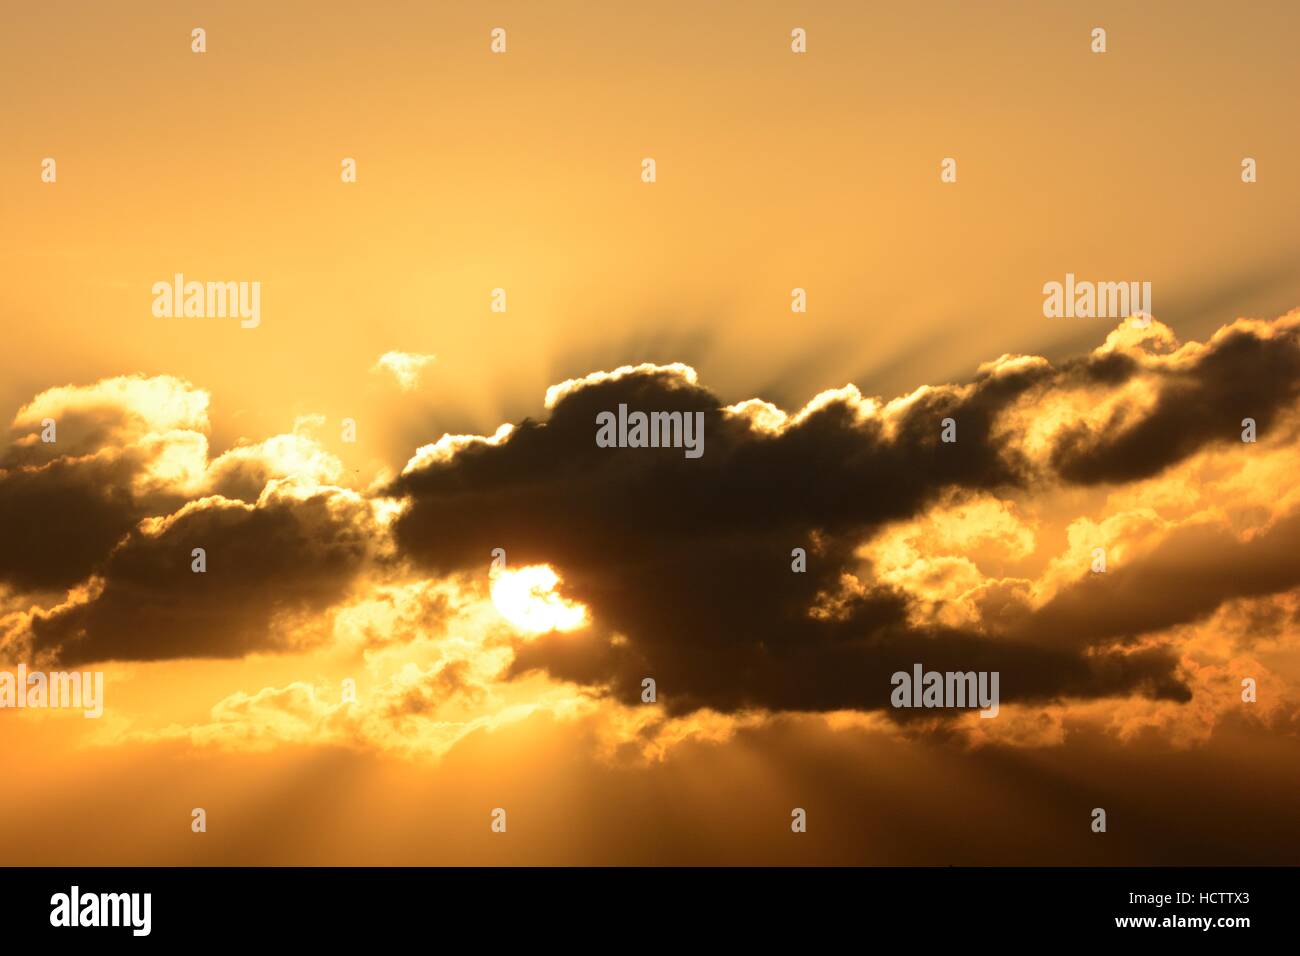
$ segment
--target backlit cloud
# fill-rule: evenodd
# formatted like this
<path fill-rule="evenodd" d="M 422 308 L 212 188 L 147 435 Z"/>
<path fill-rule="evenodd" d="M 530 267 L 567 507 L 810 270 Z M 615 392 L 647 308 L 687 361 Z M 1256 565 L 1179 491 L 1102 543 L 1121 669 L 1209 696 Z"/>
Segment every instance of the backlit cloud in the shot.
<path fill-rule="evenodd" d="M 54 588 L 51 598 L 3 618 L 6 653 L 74 663 L 299 653 L 317 647 L 364 655 L 373 695 L 357 709 L 322 702 L 307 685 L 236 695 L 194 739 L 240 740 L 242 720 L 262 727 L 249 740 L 325 737 L 387 745 L 396 725 L 479 726 L 548 702 L 585 711 L 601 700 L 609 715 L 602 734 L 651 754 L 704 718 L 714 730 L 782 711 L 899 716 L 888 704 L 891 674 L 919 662 L 931 670 L 997 670 L 1010 717 L 996 729 L 946 716 L 901 720 L 909 734 L 949 726 L 976 741 L 1053 741 L 1089 717 L 1093 701 L 1125 701 L 1104 726 L 1123 736 L 1142 726 L 1205 726 L 1232 705 L 1233 668 L 1267 671 L 1244 629 L 1227 649 L 1201 629 L 1232 608 L 1292 608 L 1300 585 L 1300 492 L 1287 490 L 1296 455 L 1297 318 L 1235 323 L 1204 343 L 1179 344 L 1165 326 L 1117 328 L 1093 353 L 1057 364 L 1029 355 L 987 361 L 966 384 L 923 386 L 890 401 L 849 386 L 825 389 L 790 411 L 758 397 L 724 404 L 688 366 L 643 364 L 574 378 L 547 391 L 539 418 L 501 424 L 492 436 L 445 435 L 417 449 L 396 479 L 365 492 L 343 486 L 344 466 L 321 444 L 322 417 L 300 416 L 291 432 L 207 455 L 208 396 L 177 379 L 120 379 L 44 392 L 20 411 L 0 479 L 0 503 L 27 525 L 0 550 L 11 588 Z M 598 413 L 619 407 L 702 413 L 708 452 L 695 461 L 669 449 L 601 449 L 593 439 Z M 103 529 L 72 550 L 44 540 L 59 515 L 70 527 Z M 68 443 L 42 447 L 30 435 L 44 418 L 57 418 Z M 659 687 L 655 720 L 637 710 L 647 676 Z M 442 753 L 460 731 L 414 736 Z M 1256 421 L 1259 441 L 1242 443 L 1242 418 Z M 194 547 L 208 556 L 203 574 L 190 567 Z M 807 552 L 806 571 L 792 568 L 794 549 Z M 1297 678 L 1282 667 L 1274 678 L 1290 689 Z M 1098 548 L 1107 555 L 1105 574 L 1091 567 Z"/>

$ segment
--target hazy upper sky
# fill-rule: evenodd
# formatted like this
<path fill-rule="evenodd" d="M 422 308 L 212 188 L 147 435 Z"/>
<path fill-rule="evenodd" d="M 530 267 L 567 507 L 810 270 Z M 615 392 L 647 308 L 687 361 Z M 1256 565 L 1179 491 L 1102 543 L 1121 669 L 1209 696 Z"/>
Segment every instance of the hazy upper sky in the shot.
<path fill-rule="evenodd" d="M 0 796 L 0 862 L 888 862 L 1295 862 L 1300 836 L 1292 819 L 1300 677 L 1295 456 L 1300 245 L 1295 2 L 997 3 L 330 3 L 11 4 L 0 10 L 0 316 L 0 412 L 0 664 L 105 669 L 105 717 L 0 711 L 0 742 L 28 771 Z M 879 704 L 891 671 L 912 661 L 1004 669 L 1004 714 L 996 721 L 899 721 Z M 594 457 L 590 411 L 636 400 L 705 411 L 708 441 L 699 469 L 660 457 Z M 1151 283 L 1155 326 L 1142 332 L 1107 318 L 1044 318 L 1043 285 L 1065 278 Z M 260 320 L 155 317 L 154 283 L 185 279 L 261 283 Z M 1111 833 L 1092 835 L 1087 814 L 1100 805 L 1120 811 Z M 486 826 L 498 805 L 515 813 L 505 846 Z M 957 419 L 957 453 L 933 444 L 944 415 Z M 789 843 L 794 806 L 811 810 L 806 844 Z M 1204 789 L 1213 820 L 1171 802 Z M 662 705 L 640 705 L 640 678 L 656 674 Z M 1097 546 L 1113 561 L 1104 583 L 1089 576 Z M 812 553 L 805 579 L 789 571 L 793 546 Z M 210 809 L 209 833 L 190 833 L 191 808 Z M 445 433 L 499 437 L 429 449 Z M 612 380 L 585 376 L 643 362 L 653 366 Z M 213 562 L 202 579 L 188 567 L 195 545 Z M 1239 699 L 1247 675 L 1262 688 L 1253 708 Z M 1242 418 L 1257 420 L 1259 443 L 1240 441 Z M 58 442 L 38 441 L 45 418 L 59 422 Z M 506 28 L 506 53 L 490 52 L 492 28 Z M 580 380 L 548 408 L 548 386 Z M 497 545 L 510 570 L 488 578 Z"/>

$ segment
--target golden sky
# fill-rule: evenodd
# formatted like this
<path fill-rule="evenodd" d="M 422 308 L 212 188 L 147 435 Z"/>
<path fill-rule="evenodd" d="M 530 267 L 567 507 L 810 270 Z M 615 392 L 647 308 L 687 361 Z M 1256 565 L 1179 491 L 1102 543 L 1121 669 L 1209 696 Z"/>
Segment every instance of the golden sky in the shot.
<path fill-rule="evenodd" d="M 0 709 L 0 747 L 23 772 L 0 792 L 0 863 L 1293 863 L 1300 707 L 1300 498 L 1294 488 L 1300 371 L 1296 7 L 1293 3 L 693 4 L 144 4 L 130 8 L 50 2 L 0 12 L 0 247 L 5 344 L 0 356 L 0 668 L 103 670 L 104 716 Z M 913 663 L 1003 673 L 1000 716 L 901 717 L 887 706 L 890 672 Z M 592 415 L 621 403 L 704 414 L 705 454 L 595 447 Z M 1044 318 L 1043 285 L 1065 278 L 1151 282 L 1154 320 L 1146 329 L 1115 318 Z M 260 283 L 260 323 L 154 315 L 154 283 L 188 279 Z M 808 833 L 790 833 L 791 808 L 808 809 Z M 1108 808 L 1108 833 L 1089 831 L 1092 808 Z M 808 573 L 791 572 L 791 548 L 808 550 Z M 944 417 L 956 420 L 957 443 L 937 440 Z M 509 811 L 507 834 L 488 828 L 496 807 Z M 639 699 L 644 676 L 659 682 L 654 705 Z M 807 30 L 807 54 L 791 53 L 793 28 Z M 506 53 L 490 52 L 492 28 L 506 28 Z M 191 548 L 204 547 L 209 570 L 192 573 Z"/>

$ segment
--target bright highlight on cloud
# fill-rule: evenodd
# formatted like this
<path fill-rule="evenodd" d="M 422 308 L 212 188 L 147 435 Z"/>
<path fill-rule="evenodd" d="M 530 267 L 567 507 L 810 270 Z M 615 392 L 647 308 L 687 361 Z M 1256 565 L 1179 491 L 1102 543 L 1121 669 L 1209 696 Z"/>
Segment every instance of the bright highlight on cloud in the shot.
<path fill-rule="evenodd" d="M 422 372 L 436 361 L 436 356 L 429 354 L 421 354 L 396 351 L 390 351 L 383 354 L 373 366 L 372 371 L 389 373 L 394 377 L 401 391 L 406 392 L 414 391 L 419 385 Z"/>

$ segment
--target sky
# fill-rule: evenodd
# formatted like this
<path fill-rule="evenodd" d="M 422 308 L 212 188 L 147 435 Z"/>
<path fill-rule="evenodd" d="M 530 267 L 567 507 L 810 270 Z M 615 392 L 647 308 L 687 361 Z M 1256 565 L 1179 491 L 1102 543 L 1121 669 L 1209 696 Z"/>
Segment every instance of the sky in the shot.
<path fill-rule="evenodd" d="M 0 862 L 12 864 L 1294 864 L 1300 844 L 1292 798 L 1300 781 L 1300 497 L 1294 489 L 1300 370 L 1296 8 L 1292 3 L 692 4 L 135 4 L 129 10 L 60 2 L 1 10 L 0 286 L 0 670 L 102 672 L 104 714 L 0 706 L 0 743 L 14 771 L 0 794 Z M 891 675 L 913 668 L 1000 674 L 999 715 L 893 707 Z M 705 449 L 599 447 L 596 420 L 619 406 L 700 416 Z M 1150 319 L 1046 316 L 1045 284 L 1083 280 L 1151 283 Z M 258 320 L 159 314 L 157 283 L 258 283 Z"/>

